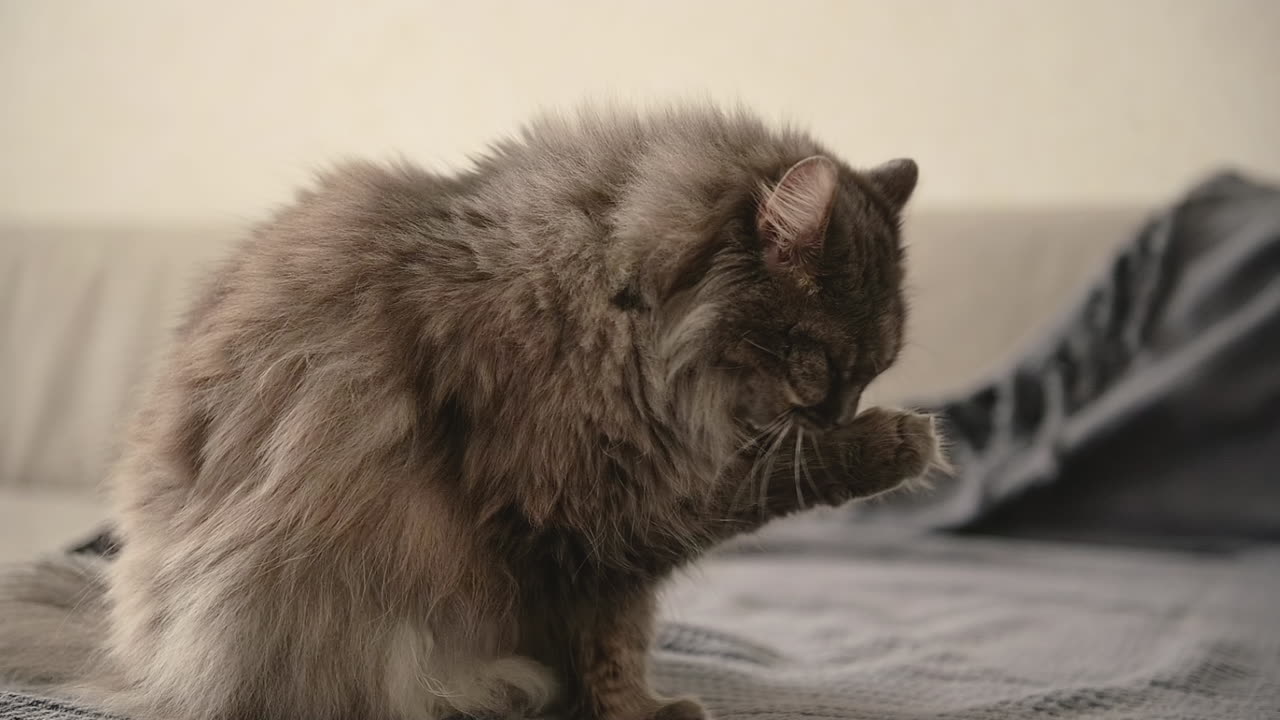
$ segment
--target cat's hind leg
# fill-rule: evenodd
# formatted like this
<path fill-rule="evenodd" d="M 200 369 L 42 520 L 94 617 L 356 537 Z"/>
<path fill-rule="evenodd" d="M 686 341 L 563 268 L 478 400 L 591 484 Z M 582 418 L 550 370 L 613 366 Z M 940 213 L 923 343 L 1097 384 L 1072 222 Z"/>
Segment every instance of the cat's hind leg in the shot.
<path fill-rule="evenodd" d="M 405 622 L 395 627 L 388 644 L 386 687 L 388 705 L 395 717 L 405 720 L 434 720 L 453 717 L 480 718 L 520 718 L 540 715 L 556 700 L 558 687 L 550 670 L 534 660 L 514 655 L 492 659 L 457 657 L 439 651 L 429 630 Z"/>

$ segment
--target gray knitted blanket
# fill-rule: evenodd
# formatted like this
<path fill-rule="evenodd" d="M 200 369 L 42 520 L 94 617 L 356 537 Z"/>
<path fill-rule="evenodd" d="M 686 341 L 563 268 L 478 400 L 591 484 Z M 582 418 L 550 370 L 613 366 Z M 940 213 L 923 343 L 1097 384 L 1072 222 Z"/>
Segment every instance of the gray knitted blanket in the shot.
<path fill-rule="evenodd" d="M 969 539 L 889 542 L 880 547 L 774 552 L 720 559 L 708 565 L 696 582 L 673 593 L 657 665 L 658 684 L 669 691 L 697 693 L 722 718 L 960 719 L 1031 718 L 1278 718 L 1280 708 L 1280 551 L 1270 550 L 1224 557 Z"/>
<path fill-rule="evenodd" d="M 670 591 L 655 664 L 655 680 L 665 692 L 699 695 L 721 720 L 817 719 L 866 720 L 1039 718 L 1264 719 L 1280 715 L 1280 550 L 1248 552 L 1228 556 L 1042 544 L 1024 540 L 908 539 L 855 546 L 776 533 L 753 552 L 741 551 L 710 560 Z M 0 694 L 1 720 L 82 720 L 101 716 L 48 700 Z"/>

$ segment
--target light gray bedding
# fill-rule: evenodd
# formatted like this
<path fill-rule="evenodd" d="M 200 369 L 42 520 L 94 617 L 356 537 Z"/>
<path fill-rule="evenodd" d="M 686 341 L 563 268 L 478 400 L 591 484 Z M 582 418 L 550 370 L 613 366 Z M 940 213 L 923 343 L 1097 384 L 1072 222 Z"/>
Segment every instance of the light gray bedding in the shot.
<path fill-rule="evenodd" d="M 938 718 L 1276 718 L 1280 710 L 1280 550 L 1242 552 L 1227 556 L 1044 544 L 1025 540 L 935 539 L 889 540 L 856 550 L 830 541 L 773 543 L 771 551 L 720 558 L 706 566 L 697 582 L 679 587 L 669 599 L 671 624 L 663 631 L 657 678 L 664 689 L 697 693 L 723 718 L 874 718 L 878 720 Z"/>
<path fill-rule="evenodd" d="M 1258 719 L 1280 717 L 1280 550 L 1220 555 L 1075 547 L 1018 540 L 903 538 L 856 544 L 808 535 L 812 527 L 785 528 L 709 561 L 671 588 L 654 673 L 663 691 L 698 695 L 724 720 L 855 718 L 880 720 L 1029 718 Z M 0 695 L 0 720 L 64 720 L 98 717 L 44 700 Z"/>

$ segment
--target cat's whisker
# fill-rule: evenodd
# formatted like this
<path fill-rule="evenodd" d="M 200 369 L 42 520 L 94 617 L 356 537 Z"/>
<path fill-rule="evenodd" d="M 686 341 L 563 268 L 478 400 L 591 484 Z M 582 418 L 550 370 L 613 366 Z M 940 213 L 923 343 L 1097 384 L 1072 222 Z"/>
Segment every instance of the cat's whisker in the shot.
<path fill-rule="evenodd" d="M 760 467 L 763 454 L 757 454 L 752 460 L 742 478 L 739 480 L 738 485 L 730 504 L 730 512 L 734 514 L 740 507 L 739 503 L 745 489 L 751 486 Z M 772 424 L 770 424 L 760 435 L 753 439 L 752 444 L 758 441 L 759 438 L 772 431 Z"/>
<path fill-rule="evenodd" d="M 784 359 L 780 354 L 775 351 L 770 350 L 759 344 L 753 341 L 744 335 L 741 339 L 747 343 L 755 347 L 770 356 L 779 359 Z"/>
<path fill-rule="evenodd" d="M 827 469 L 826 461 L 821 452 L 820 445 L 815 434 L 810 434 L 809 436 L 814 452 L 819 464 L 818 467 L 821 471 Z"/>
<path fill-rule="evenodd" d="M 734 467 L 734 460 L 749 448 L 767 446 L 775 433 L 779 431 L 788 414 L 784 411 L 768 423 L 756 434 L 743 443 L 733 454 L 732 458 L 726 464 L 717 475 L 718 479 L 726 469 Z M 757 472 L 764 457 L 763 454 L 754 458 L 740 482 L 729 507 L 731 512 L 735 512 L 739 507 L 738 503 L 741 498 L 743 489 L 750 486 Z"/>
<path fill-rule="evenodd" d="M 759 432 L 740 446 L 735 452 L 735 456 L 750 447 L 756 445 L 759 441 L 778 427 L 785 419 L 786 415 L 784 413 L 778 415 Z"/>
<path fill-rule="evenodd" d="M 766 464 L 761 477 L 758 509 L 762 520 L 767 519 L 767 507 L 768 489 L 778 451 L 789 434 L 792 426 L 792 421 L 788 418 L 782 430 L 770 447 L 766 455 Z"/>
<path fill-rule="evenodd" d="M 804 434 L 804 430 L 802 426 L 796 426 L 795 445 L 793 455 L 793 477 L 796 495 L 798 509 L 805 509 L 805 504 L 800 485 L 800 471 L 802 460 L 802 447 Z"/>
<path fill-rule="evenodd" d="M 808 464 L 804 459 L 803 448 L 797 449 L 797 454 L 800 458 L 800 468 L 809 487 L 813 494 L 814 501 L 817 502 L 821 495 L 812 475 L 809 469 Z M 821 459 L 818 441 L 813 433 L 809 433 L 808 437 L 821 463 Z"/>
<path fill-rule="evenodd" d="M 780 430 L 785 417 L 785 412 L 766 425 L 764 429 L 735 453 L 735 457 L 748 447 L 755 445 L 757 446 L 768 445 L 774 433 Z M 754 458 L 751 465 L 742 480 L 730 504 L 731 511 L 736 511 L 739 507 L 738 503 L 741 498 L 744 489 L 751 486 L 758 471 L 768 452 Z"/>

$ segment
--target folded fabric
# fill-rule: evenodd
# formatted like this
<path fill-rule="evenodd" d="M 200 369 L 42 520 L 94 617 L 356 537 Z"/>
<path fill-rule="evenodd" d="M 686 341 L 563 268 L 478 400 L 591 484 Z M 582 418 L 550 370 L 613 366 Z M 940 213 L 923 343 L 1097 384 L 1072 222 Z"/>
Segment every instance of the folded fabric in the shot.
<path fill-rule="evenodd" d="M 1280 592 L 1280 557 L 1274 549 L 1226 555 L 1045 544 L 1019 539 L 919 537 L 904 542 L 854 543 L 829 534 L 820 542 L 805 545 L 765 542 L 753 552 L 714 558 L 667 593 L 653 666 L 653 678 L 662 692 L 700 696 L 719 720 L 888 720 L 1107 719 L 1174 718 L 1185 720 L 1274 717 L 1280 705 L 1280 631 L 1274 599 Z M 88 720 L 97 714 L 54 701 L 0 693 L 0 720 Z"/>
<path fill-rule="evenodd" d="M 1280 190 L 1228 173 L 1212 178 L 1152 220 L 1118 253 L 1084 295 L 1004 370 L 966 395 L 944 401 L 919 403 L 938 412 L 948 433 L 957 473 L 953 478 L 938 477 L 934 492 L 897 496 L 851 508 L 848 515 L 860 523 L 1092 539 L 1138 539 L 1175 542 L 1230 538 L 1280 538 L 1280 245 Z"/>

